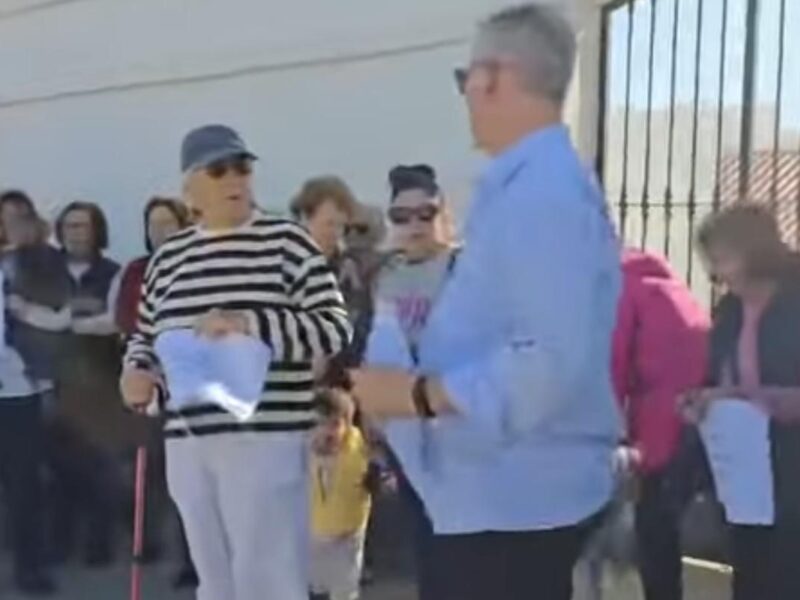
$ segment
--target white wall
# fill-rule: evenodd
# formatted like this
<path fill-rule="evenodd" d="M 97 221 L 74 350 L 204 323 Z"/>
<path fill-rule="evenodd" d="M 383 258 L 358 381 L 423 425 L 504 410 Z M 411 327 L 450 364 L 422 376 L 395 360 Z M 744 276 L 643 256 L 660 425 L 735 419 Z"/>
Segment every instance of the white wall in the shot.
<path fill-rule="evenodd" d="M 141 250 L 140 210 L 145 199 L 154 193 L 177 193 L 180 185 L 177 154 L 181 136 L 192 127 L 209 121 L 235 125 L 262 158 L 257 181 L 259 203 L 281 210 L 306 176 L 332 172 L 347 178 L 362 199 L 376 203 L 384 202 L 386 169 L 398 162 L 425 161 L 436 165 L 452 198 L 464 204 L 478 157 L 471 151 L 465 112 L 452 83 L 451 68 L 466 62 L 468 37 L 477 18 L 508 2 L 500 0 L 295 0 L 0 0 L 0 187 L 23 187 L 49 212 L 77 197 L 97 201 L 107 210 L 111 223 L 114 255 L 125 259 Z M 581 104 L 574 101 L 568 113 L 575 125 L 587 119 Z"/>

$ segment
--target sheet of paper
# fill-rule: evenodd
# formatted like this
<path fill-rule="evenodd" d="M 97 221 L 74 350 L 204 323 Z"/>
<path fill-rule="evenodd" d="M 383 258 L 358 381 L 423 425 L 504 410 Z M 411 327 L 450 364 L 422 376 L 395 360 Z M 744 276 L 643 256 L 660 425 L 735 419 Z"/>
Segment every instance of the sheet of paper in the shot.
<path fill-rule="evenodd" d="M 751 403 L 738 399 L 724 399 L 713 403 L 705 420 L 701 426 L 701 433 L 710 462 L 719 498 L 725 509 L 727 520 L 731 523 L 743 525 L 772 525 L 775 519 L 774 486 L 772 467 L 769 419 L 765 412 Z"/>
<path fill-rule="evenodd" d="M 177 329 L 162 333 L 156 338 L 155 349 L 165 374 L 170 397 L 169 406 L 174 410 L 179 410 L 198 403 L 213 403 L 234 415 L 239 421 L 245 421 L 253 416 L 265 383 L 271 356 L 270 349 L 260 341 L 250 336 L 232 335 L 216 340 L 202 337 L 187 329 Z"/>

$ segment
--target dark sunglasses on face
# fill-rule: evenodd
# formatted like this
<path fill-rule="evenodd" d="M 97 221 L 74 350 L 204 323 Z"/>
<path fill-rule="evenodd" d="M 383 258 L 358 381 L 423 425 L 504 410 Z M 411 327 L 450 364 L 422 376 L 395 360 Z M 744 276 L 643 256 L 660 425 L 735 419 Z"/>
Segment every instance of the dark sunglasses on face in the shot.
<path fill-rule="evenodd" d="M 431 204 L 415 208 L 395 206 L 390 208 L 388 212 L 389 220 L 396 225 L 405 225 L 409 223 L 415 218 L 419 221 L 425 223 L 430 223 L 437 217 L 440 211 L 439 207 Z"/>
<path fill-rule="evenodd" d="M 252 174 L 252 160 L 246 157 L 238 157 L 230 159 L 226 159 L 214 162 L 208 165 L 205 170 L 208 176 L 214 179 L 222 179 L 230 170 L 241 176 L 246 176 Z"/>
<path fill-rule="evenodd" d="M 454 71 L 454 78 L 456 85 L 459 94 L 464 95 L 465 93 L 466 87 L 470 72 L 469 68 L 456 68 Z"/>
<path fill-rule="evenodd" d="M 503 67 L 514 65 L 510 62 L 491 59 L 476 61 L 467 67 L 457 68 L 454 71 L 454 77 L 457 89 L 461 96 L 465 94 L 468 81 L 473 70 L 477 68 L 484 68 L 489 69 L 492 74 L 496 76 L 498 71 Z"/>
<path fill-rule="evenodd" d="M 365 224 L 350 224 L 346 225 L 344 231 L 345 235 L 366 235 L 369 233 L 370 229 L 369 225 Z"/>

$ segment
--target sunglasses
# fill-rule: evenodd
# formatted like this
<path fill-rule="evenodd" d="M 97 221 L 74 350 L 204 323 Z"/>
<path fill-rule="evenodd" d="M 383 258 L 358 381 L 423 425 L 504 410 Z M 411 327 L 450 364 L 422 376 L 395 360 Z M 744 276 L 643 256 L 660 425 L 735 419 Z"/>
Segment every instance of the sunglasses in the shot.
<path fill-rule="evenodd" d="M 410 223 L 414 218 L 423 223 L 431 223 L 438 215 L 440 211 L 439 207 L 431 204 L 415 208 L 394 206 L 389 209 L 388 214 L 389 220 L 396 225 L 405 225 Z"/>
<path fill-rule="evenodd" d="M 456 68 L 453 73 L 456 86 L 459 94 L 464 95 L 466 90 L 466 87 L 470 73 L 470 69 L 465 67 L 461 68 Z"/>
<path fill-rule="evenodd" d="M 205 169 L 207 175 L 213 179 L 221 179 L 228 173 L 232 171 L 236 174 L 242 176 L 249 176 L 252 172 L 252 160 L 246 157 L 238 157 L 230 159 L 226 159 L 214 162 L 208 165 Z"/>
<path fill-rule="evenodd" d="M 466 67 L 456 68 L 453 73 L 456 86 L 459 94 L 464 95 L 466 91 L 467 84 L 472 71 L 477 68 L 484 68 L 489 69 L 493 76 L 497 77 L 497 72 L 502 68 L 508 66 L 513 66 L 512 62 L 491 59 L 473 62 L 470 66 Z"/>
<path fill-rule="evenodd" d="M 370 226 L 366 224 L 347 224 L 344 229 L 344 233 L 346 236 L 353 235 L 359 235 L 363 236 L 368 234 L 370 230 Z"/>

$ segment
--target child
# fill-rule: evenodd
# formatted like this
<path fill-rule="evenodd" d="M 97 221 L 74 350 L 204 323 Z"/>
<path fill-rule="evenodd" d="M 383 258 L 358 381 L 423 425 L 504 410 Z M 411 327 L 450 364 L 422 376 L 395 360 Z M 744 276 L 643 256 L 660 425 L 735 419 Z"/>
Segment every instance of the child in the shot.
<path fill-rule="evenodd" d="M 371 508 L 372 489 L 379 479 L 370 463 L 368 447 L 360 430 L 354 425 L 355 405 L 348 393 L 340 389 L 325 388 L 318 391 L 314 400 L 321 420 L 313 435 L 311 466 L 311 508 L 312 538 L 311 579 L 312 599 L 324 600 L 354 600 L 358 598 L 366 529 Z"/>

